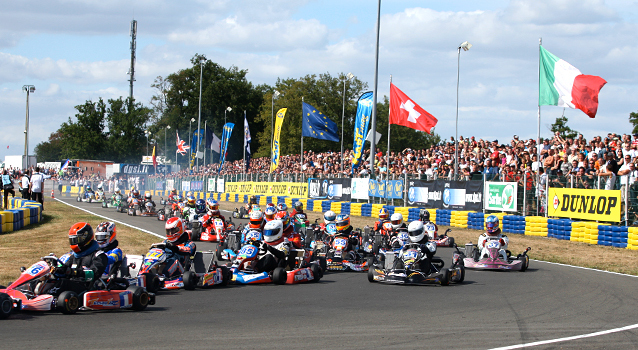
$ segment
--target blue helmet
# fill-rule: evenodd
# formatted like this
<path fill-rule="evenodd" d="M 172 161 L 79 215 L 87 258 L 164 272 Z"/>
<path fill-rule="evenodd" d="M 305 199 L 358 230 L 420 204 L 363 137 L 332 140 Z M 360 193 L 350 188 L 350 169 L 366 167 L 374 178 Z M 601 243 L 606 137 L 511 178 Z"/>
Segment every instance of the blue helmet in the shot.
<path fill-rule="evenodd" d="M 202 213 L 206 212 L 206 204 L 204 200 L 202 199 L 197 199 L 195 203 L 196 212 L 198 213 Z"/>
<path fill-rule="evenodd" d="M 499 221 L 498 217 L 494 215 L 489 215 L 485 221 L 485 224 L 488 235 L 489 234 L 495 233 L 499 228 Z"/>

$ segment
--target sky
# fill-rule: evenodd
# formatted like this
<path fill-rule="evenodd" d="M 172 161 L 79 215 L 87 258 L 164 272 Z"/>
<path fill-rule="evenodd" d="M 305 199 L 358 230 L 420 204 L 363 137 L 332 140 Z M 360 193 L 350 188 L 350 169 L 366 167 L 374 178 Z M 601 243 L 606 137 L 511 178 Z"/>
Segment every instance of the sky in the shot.
<path fill-rule="evenodd" d="M 0 156 L 24 154 L 26 99 L 22 85 L 35 85 L 36 91 L 30 95 L 29 153 L 76 112 L 75 106 L 91 100 L 127 97 L 129 93 L 130 21 L 138 20 L 136 74 L 134 93 L 136 100 L 148 106 L 154 91 L 151 85 L 157 76 L 165 76 L 190 66 L 190 60 L 197 52 L 225 67 L 236 66 L 249 72 L 246 78 L 255 84 L 274 84 L 278 80 L 328 72 L 333 75 L 350 72 L 374 87 L 377 0 L 184 0 L 31 0 L 26 2 L 2 0 L 0 24 Z M 445 138 L 455 135 L 457 74 L 459 69 L 458 134 L 505 142 L 515 135 L 525 138 L 536 138 L 538 131 L 538 44 L 541 37 L 545 49 L 576 67 L 584 74 L 601 76 L 609 83 L 600 90 L 598 116 L 593 120 L 579 110 L 565 110 L 568 125 L 588 138 L 610 132 L 630 133 L 629 113 L 638 109 L 634 102 L 638 92 L 638 74 L 636 36 L 638 32 L 638 0 L 490 0 L 486 1 L 464 0 L 383 0 L 381 6 L 381 19 L 378 90 L 380 96 L 389 95 L 389 80 L 439 120 L 434 132 Z M 562 108 L 544 105 L 541 109 L 541 137 L 550 137 L 549 125 L 564 113 Z M 470 50 L 461 52 L 459 65 L 457 47 L 465 40 L 473 45 Z"/>

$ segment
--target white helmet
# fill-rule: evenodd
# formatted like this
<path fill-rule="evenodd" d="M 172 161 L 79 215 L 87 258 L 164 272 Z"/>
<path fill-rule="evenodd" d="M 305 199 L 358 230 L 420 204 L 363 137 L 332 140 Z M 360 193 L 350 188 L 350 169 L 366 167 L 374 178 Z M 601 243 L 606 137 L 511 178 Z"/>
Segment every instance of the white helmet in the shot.
<path fill-rule="evenodd" d="M 101 182 L 100 184 L 97 185 L 97 189 L 100 190 L 102 190 L 103 186 Z"/>
<path fill-rule="evenodd" d="M 424 226 L 422 222 L 418 220 L 416 220 L 411 222 L 408 226 L 408 231 L 409 237 L 411 242 L 416 243 L 420 242 L 424 237 L 425 235 L 425 231 Z"/>
<path fill-rule="evenodd" d="M 336 214 L 334 211 L 330 210 L 324 213 L 324 220 L 325 224 L 335 223 L 336 218 Z"/>
<path fill-rule="evenodd" d="M 391 217 L 391 222 L 392 226 L 395 230 L 399 228 L 403 223 L 403 217 L 401 213 L 393 213 Z"/>
<path fill-rule="evenodd" d="M 271 220 L 264 226 L 263 235 L 264 241 L 268 243 L 274 242 L 282 238 L 283 232 L 283 223 L 279 220 Z"/>

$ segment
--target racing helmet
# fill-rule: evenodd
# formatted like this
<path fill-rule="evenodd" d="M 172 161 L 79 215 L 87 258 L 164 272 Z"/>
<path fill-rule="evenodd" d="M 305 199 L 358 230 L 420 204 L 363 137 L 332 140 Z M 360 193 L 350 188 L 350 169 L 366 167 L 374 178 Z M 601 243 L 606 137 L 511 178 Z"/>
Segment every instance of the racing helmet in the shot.
<path fill-rule="evenodd" d="M 420 212 L 420 220 L 423 222 L 429 222 L 430 220 L 430 212 L 426 209 L 421 209 Z"/>
<path fill-rule="evenodd" d="M 250 204 L 257 204 L 257 197 L 254 195 L 253 194 L 250 198 Z"/>
<path fill-rule="evenodd" d="M 400 228 L 403 223 L 403 215 L 400 213 L 393 213 L 391 217 L 391 222 L 392 226 L 395 230 L 399 228 Z"/>
<path fill-rule="evenodd" d="M 114 223 L 107 222 L 103 222 L 98 225 L 95 235 L 95 238 L 101 248 L 105 248 L 116 240 L 116 227 Z"/>
<path fill-rule="evenodd" d="M 189 195 L 188 197 L 187 195 L 187 200 L 189 205 L 192 206 L 194 206 L 196 204 L 196 200 L 194 196 L 193 195 Z"/>
<path fill-rule="evenodd" d="M 264 228 L 263 233 L 264 241 L 268 243 L 272 243 L 282 238 L 283 234 L 283 223 L 279 220 L 272 220 L 267 223 Z"/>
<path fill-rule="evenodd" d="M 177 191 L 178 190 L 175 189 L 171 190 L 171 194 L 174 195 L 178 194 L 177 193 Z"/>
<path fill-rule="evenodd" d="M 91 243 L 94 239 L 94 232 L 92 228 L 88 223 L 84 222 L 80 222 L 75 224 L 70 228 L 69 233 L 69 241 L 71 249 L 76 253 L 79 253 L 89 247 Z"/>
<path fill-rule="evenodd" d="M 115 194 L 120 195 L 121 194 L 121 190 L 119 189 L 118 188 L 115 192 Z"/>
<path fill-rule="evenodd" d="M 104 189 L 103 188 L 103 187 L 102 183 L 101 183 L 97 185 L 97 189 L 100 190 Z"/>
<path fill-rule="evenodd" d="M 209 213 L 210 216 L 215 218 L 219 218 L 220 216 L 221 215 L 219 210 L 211 210 Z"/>
<path fill-rule="evenodd" d="M 146 201 L 145 206 L 148 212 L 153 212 L 153 204 L 151 202 L 147 202 Z"/>
<path fill-rule="evenodd" d="M 274 220 L 277 212 L 276 208 L 271 206 L 267 206 L 269 207 L 266 207 L 264 215 L 265 215 L 265 220 L 268 221 Z"/>
<path fill-rule="evenodd" d="M 336 216 L 336 228 L 338 233 L 342 233 L 350 227 L 350 218 L 348 214 L 340 214 Z"/>
<path fill-rule="evenodd" d="M 199 213 L 204 213 L 206 210 L 206 204 L 204 200 L 202 199 L 197 199 L 195 203 L 196 212 Z"/>
<path fill-rule="evenodd" d="M 258 242 L 262 240 L 262 233 L 258 230 L 254 229 L 250 229 L 245 235 L 245 241 L 248 242 Z"/>
<path fill-rule="evenodd" d="M 249 227 L 252 229 L 260 229 L 263 222 L 264 217 L 262 212 L 258 210 L 254 210 L 250 213 L 249 220 Z"/>
<path fill-rule="evenodd" d="M 219 208 L 219 203 L 211 197 L 209 197 L 206 202 L 207 206 L 209 210 L 218 210 Z"/>
<path fill-rule="evenodd" d="M 184 224 L 182 219 L 177 217 L 172 217 L 167 220 L 165 225 L 166 233 L 167 240 L 172 243 L 174 243 L 185 233 L 184 228 Z"/>
<path fill-rule="evenodd" d="M 411 222 L 408 226 L 408 234 L 411 242 L 413 243 L 417 243 L 421 241 L 425 236 L 425 229 L 423 223 L 423 222 L 416 220 Z"/>
<path fill-rule="evenodd" d="M 335 223 L 336 217 L 336 215 L 334 211 L 330 210 L 324 213 L 324 223 L 326 224 Z"/>
<path fill-rule="evenodd" d="M 184 199 L 182 195 L 177 195 L 175 198 L 175 200 L 179 202 L 183 202 Z"/>
<path fill-rule="evenodd" d="M 135 189 L 132 191 L 132 193 L 134 197 L 138 197 L 139 195 L 139 191 Z"/>
<path fill-rule="evenodd" d="M 187 198 L 191 196 L 195 196 L 194 195 L 192 191 L 188 191 L 186 195 Z"/>
<path fill-rule="evenodd" d="M 287 205 L 284 203 L 279 203 L 277 206 L 277 210 L 280 211 L 287 211 L 288 209 Z"/>
<path fill-rule="evenodd" d="M 145 195 L 145 199 L 148 201 L 152 200 L 152 196 L 150 192 L 146 192 Z"/>
<path fill-rule="evenodd" d="M 488 235 L 496 235 L 499 228 L 499 221 L 498 217 L 494 215 L 489 215 L 485 221 L 485 225 L 486 229 Z"/>
<path fill-rule="evenodd" d="M 288 228 L 290 225 L 290 218 L 288 212 L 284 211 L 280 211 L 275 215 L 275 219 L 278 220 L 280 220 L 282 222 L 283 228 L 284 230 Z"/>
<path fill-rule="evenodd" d="M 302 213 L 303 211 L 303 205 L 300 201 L 296 201 L 294 205 L 294 210 L 298 213 Z"/>
<path fill-rule="evenodd" d="M 379 215 L 378 215 L 380 220 L 387 220 L 389 216 L 389 213 L 387 209 L 385 208 L 381 208 L 379 211 Z"/>

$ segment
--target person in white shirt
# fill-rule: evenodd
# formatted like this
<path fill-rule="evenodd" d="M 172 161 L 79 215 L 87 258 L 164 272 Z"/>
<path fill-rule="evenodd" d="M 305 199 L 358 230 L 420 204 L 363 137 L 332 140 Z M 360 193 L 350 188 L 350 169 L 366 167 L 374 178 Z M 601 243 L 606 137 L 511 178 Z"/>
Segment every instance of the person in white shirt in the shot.
<path fill-rule="evenodd" d="M 30 179 L 28 175 L 28 172 L 25 172 L 22 177 L 21 180 L 21 188 L 22 196 L 23 198 L 28 200 L 30 199 L 30 195 L 29 190 Z"/>
<path fill-rule="evenodd" d="M 42 204 L 42 210 L 44 210 L 43 205 L 43 194 L 45 175 L 40 173 L 40 168 L 36 167 L 35 172 L 31 177 L 30 185 L 31 195 L 31 199 L 38 202 Z"/>

